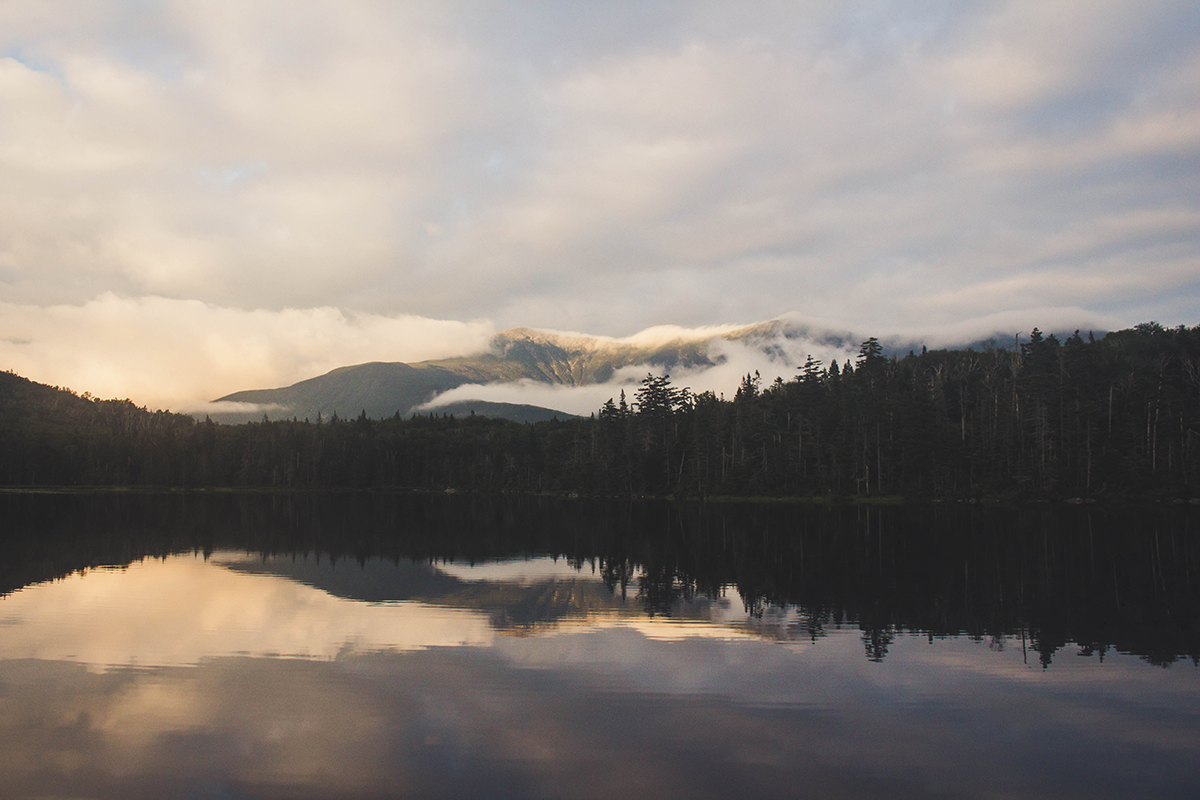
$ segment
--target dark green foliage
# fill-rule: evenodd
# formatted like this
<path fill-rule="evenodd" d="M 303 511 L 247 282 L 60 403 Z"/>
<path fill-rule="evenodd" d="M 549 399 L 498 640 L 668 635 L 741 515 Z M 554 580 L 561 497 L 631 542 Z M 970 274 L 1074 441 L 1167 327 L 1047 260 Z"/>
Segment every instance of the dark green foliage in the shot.
<path fill-rule="evenodd" d="M 0 483 L 11 485 L 110 485 L 399 488 L 578 492 L 608 494 L 839 496 L 861 495 L 952 496 L 1146 496 L 1168 498 L 1200 496 L 1200 328 L 1167 329 L 1152 323 L 1097 338 L 1076 333 L 1062 342 L 1035 329 L 1029 340 L 1012 349 L 924 351 L 888 359 L 875 339 L 863 342 L 856 365 L 806 361 L 794 379 L 763 385 L 759 375 L 746 375 L 732 401 L 675 387 L 667 376 L 647 375 L 631 403 L 610 400 L 592 417 L 522 424 L 478 416 L 422 415 L 382 419 L 270 421 L 229 426 L 138 408 L 128 401 L 101 401 L 33 383 L 7 372 L 0 376 Z"/>

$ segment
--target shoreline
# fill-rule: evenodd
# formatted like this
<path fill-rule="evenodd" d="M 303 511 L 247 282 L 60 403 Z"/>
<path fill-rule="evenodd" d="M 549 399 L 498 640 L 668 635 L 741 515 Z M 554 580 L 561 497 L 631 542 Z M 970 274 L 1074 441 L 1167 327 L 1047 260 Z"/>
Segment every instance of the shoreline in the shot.
<path fill-rule="evenodd" d="M 1110 507 L 1136 505 L 1200 506 L 1200 498 L 1172 498 L 1127 496 L 1093 497 L 907 497 L 898 495 L 856 496 L 831 495 L 823 496 L 717 495 L 590 494 L 575 492 L 496 491 L 457 489 L 418 489 L 402 487 L 320 487 L 286 488 L 265 486 L 254 487 L 94 486 L 10 485 L 0 487 L 1 495 L 431 495 L 537 497 L 570 500 L 644 500 L 686 503 L 834 506 L 906 506 L 929 505 L 1033 506 L 1066 505 Z"/>

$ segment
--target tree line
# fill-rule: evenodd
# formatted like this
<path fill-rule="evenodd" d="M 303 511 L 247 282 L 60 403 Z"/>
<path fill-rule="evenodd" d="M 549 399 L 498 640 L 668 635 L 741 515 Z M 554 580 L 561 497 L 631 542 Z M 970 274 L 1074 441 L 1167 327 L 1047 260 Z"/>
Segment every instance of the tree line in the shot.
<path fill-rule="evenodd" d="M 146 411 L 127 400 L 98 400 L 3 373 L 0 387 L 0 482 L 9 485 L 442 489 L 632 495 L 837 497 L 895 495 L 911 497 L 1121 497 L 1188 498 L 1200 496 L 1200 326 L 1168 328 L 1148 323 L 1097 338 L 1077 332 L 1063 340 L 1037 331 L 1010 347 L 923 351 L 888 356 L 875 338 L 864 341 L 854 362 L 823 364 L 810 357 L 791 377 L 764 384 L 757 374 L 746 375 L 732 399 L 674 385 L 669 376 L 648 374 L 631 396 L 615 396 L 589 418 L 522 424 L 476 416 L 422 415 L 375 420 L 366 416 L 221 425 L 179 414 Z"/>

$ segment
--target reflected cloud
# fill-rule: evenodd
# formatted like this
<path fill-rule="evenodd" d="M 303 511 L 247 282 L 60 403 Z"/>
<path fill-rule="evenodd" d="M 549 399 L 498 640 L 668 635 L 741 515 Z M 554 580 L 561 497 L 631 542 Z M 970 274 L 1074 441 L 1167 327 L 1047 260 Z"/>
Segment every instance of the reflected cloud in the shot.
<path fill-rule="evenodd" d="M 485 615 L 476 611 L 436 607 L 414 602 L 375 604 L 349 602 L 317 589 L 277 577 L 237 573 L 196 555 L 142 561 L 122 570 L 101 569 L 22 589 L 0 601 L 0 619 L 4 619 L 4 636 L 0 640 L 0 659 L 30 658 L 75 661 L 101 669 L 118 666 L 185 666 L 209 659 L 240 655 L 332 659 L 353 652 L 490 644 L 494 635 Z"/>
<path fill-rule="evenodd" d="M 633 603 L 588 613 L 523 636 L 495 636 L 484 608 L 600 581 L 587 565 L 578 573 L 566 560 L 542 557 L 477 563 L 299 562 L 295 574 L 326 579 L 330 571 L 373 586 L 377 577 L 434 579 L 446 592 L 427 600 L 366 601 L 338 595 L 283 574 L 294 559 L 218 551 L 209 558 L 189 554 L 95 570 L 24 588 L 0 600 L 0 771 L 15 796 L 288 796 L 455 797 L 484 795 L 602 798 L 621 792 L 638 796 L 787 796 L 799 786 L 818 788 L 822 797 L 1058 796 L 1067 788 L 1097 797 L 1185 796 L 1198 754 L 1195 669 L 1158 670 L 1131 656 L 1057 659 L 1052 671 L 1024 661 L 1014 644 L 895 633 L 886 662 L 865 659 L 860 629 L 835 625 L 820 640 L 776 639 L 761 634 L 800 623 L 794 610 L 768 608 L 757 618 L 733 588 L 717 599 L 684 601 L 677 616 L 648 616 Z M 846 754 L 869 754 L 849 770 Z"/>
<path fill-rule="evenodd" d="M 489 647 L 500 632 L 551 637 L 585 630 L 626 632 L 654 641 L 762 639 L 735 590 L 719 601 L 697 603 L 680 618 L 646 617 L 638 605 L 613 602 L 599 606 L 572 588 L 579 582 L 594 584 L 602 597 L 609 594 L 598 575 L 575 569 L 563 559 L 539 558 L 468 565 L 446 562 L 434 568 L 468 587 L 483 585 L 485 591 L 465 590 L 425 598 L 369 602 L 343 597 L 279 574 L 257 571 L 261 560 L 251 555 L 217 552 L 208 557 L 185 555 L 138 562 L 124 569 L 104 568 L 77 573 L 53 582 L 25 587 L 0 601 L 4 635 L 0 642 L 0 659 L 70 660 L 93 668 L 186 666 L 217 658 L 240 656 L 330 660 L 361 652 L 419 650 L 434 647 Z"/>
<path fill-rule="evenodd" d="M 503 582 L 524 585 L 553 580 L 591 580 L 602 582 L 594 566 L 585 564 L 582 569 L 577 569 L 566 560 L 547 557 L 528 558 L 468 564 L 445 561 L 433 565 L 437 571 L 467 582 Z"/>

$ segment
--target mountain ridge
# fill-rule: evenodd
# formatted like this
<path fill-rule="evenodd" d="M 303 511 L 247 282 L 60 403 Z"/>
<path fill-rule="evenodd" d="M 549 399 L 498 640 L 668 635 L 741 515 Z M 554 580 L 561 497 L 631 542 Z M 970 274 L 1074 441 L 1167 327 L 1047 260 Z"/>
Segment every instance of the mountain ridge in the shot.
<path fill-rule="evenodd" d="M 346 415 L 364 412 L 370 417 L 407 416 L 442 393 L 467 384 L 508 383 L 525 380 L 551 385 L 576 386 L 608 382 L 620 368 L 643 365 L 663 369 L 709 367 L 720 363 L 722 356 L 709 353 L 714 339 L 753 341 L 753 337 L 769 335 L 778 329 L 773 323 L 757 323 L 689 335 L 683 329 L 621 340 L 520 327 L 499 332 L 493 337 L 490 350 L 476 355 L 414 362 L 373 362 L 336 368 L 330 372 L 284 387 L 240 391 L 218 398 L 217 403 L 250 403 L 285 416 L 308 418 L 335 413 Z M 258 409 L 251 411 L 217 412 L 222 421 L 231 422 L 257 418 L 262 412 Z"/>
<path fill-rule="evenodd" d="M 610 382 L 623 368 L 646 367 L 648 371 L 694 371 L 718 366 L 727 362 L 729 346 L 741 346 L 772 363 L 785 364 L 782 374 L 796 370 L 805 357 L 805 349 L 835 351 L 840 359 L 857 351 L 861 338 L 848 331 L 839 331 L 787 317 L 753 323 L 689 329 L 666 325 L 653 327 L 625 339 L 519 326 L 495 333 L 486 352 L 410 363 L 377 361 L 341 367 L 288 386 L 238 391 L 218 398 L 216 403 L 252 403 L 253 409 L 214 410 L 211 416 L 226 423 L 258 419 L 263 415 L 314 419 L 318 416 L 363 414 L 375 419 L 414 413 L 447 391 L 468 385 L 529 382 L 551 386 L 577 387 Z M 527 421 L 531 412 L 571 416 L 565 411 L 525 404 L 492 404 L 485 414 Z M 890 337 L 881 341 L 885 354 L 898 354 L 922 347 L 919 342 Z M 504 405 L 523 405 L 518 417 L 507 415 Z M 974 341 L 971 346 L 994 347 L 996 337 Z M 457 401 L 482 400 L 459 395 Z"/>

